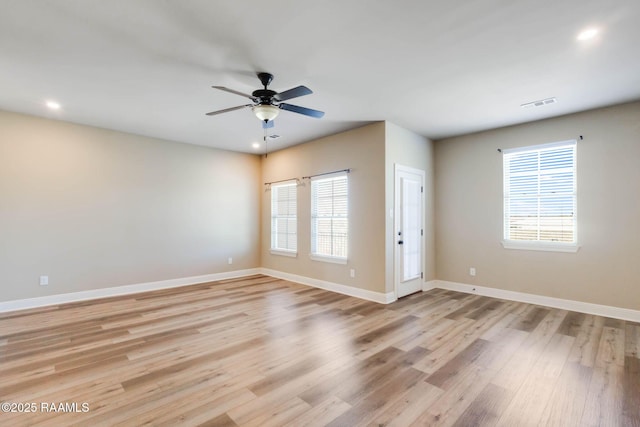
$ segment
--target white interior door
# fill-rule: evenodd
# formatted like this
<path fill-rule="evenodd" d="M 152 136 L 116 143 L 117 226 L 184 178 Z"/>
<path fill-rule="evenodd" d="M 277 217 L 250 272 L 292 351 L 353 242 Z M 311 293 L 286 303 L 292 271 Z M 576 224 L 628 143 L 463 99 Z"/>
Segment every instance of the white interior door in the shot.
<path fill-rule="evenodd" d="M 403 166 L 396 164 L 395 173 L 395 232 L 396 244 L 395 269 L 396 293 L 398 298 L 421 291 L 423 279 L 423 200 L 424 171 Z"/>

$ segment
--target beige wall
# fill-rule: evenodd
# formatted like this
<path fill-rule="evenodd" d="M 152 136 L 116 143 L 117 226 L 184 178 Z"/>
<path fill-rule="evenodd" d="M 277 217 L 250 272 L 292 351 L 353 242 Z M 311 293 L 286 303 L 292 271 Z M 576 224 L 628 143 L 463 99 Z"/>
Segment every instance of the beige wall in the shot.
<path fill-rule="evenodd" d="M 385 121 L 275 152 L 265 158 L 160 140 L 0 111 L 0 301 L 4 301 L 257 267 L 267 268 L 382 293 L 393 291 L 393 220 L 388 212 L 393 208 L 394 163 L 426 170 L 425 280 L 438 279 L 640 310 L 640 132 L 640 102 L 603 109 L 434 142 Z M 502 156 L 495 150 L 576 138 L 585 136 L 578 144 L 578 227 L 580 250 L 577 254 L 502 249 Z M 270 195 L 263 182 L 300 177 L 350 167 L 350 255 L 347 265 L 310 261 L 310 188 L 307 180 L 299 188 L 299 253 L 297 259 L 270 254 Z M 38 286 L 39 275 L 49 275 L 49 287 Z M 477 268 L 477 277 L 468 276 L 469 266 Z M 356 269 L 356 278 L 350 278 L 349 269 Z"/>
<path fill-rule="evenodd" d="M 435 145 L 436 185 L 436 266 L 438 279 L 632 309 L 640 310 L 640 103 L 636 102 L 588 112 L 439 141 Z M 504 249 L 500 244 L 502 237 L 502 156 L 495 150 L 577 138 L 578 235 L 580 250 L 576 253 L 541 252 Z M 467 274 L 470 266 L 477 267 L 477 277 L 472 277 Z"/>
<path fill-rule="evenodd" d="M 268 182 L 301 177 L 349 168 L 353 170 L 349 175 L 349 250 L 348 263 L 344 265 L 311 260 L 309 256 L 310 248 L 310 186 L 308 180 L 303 180 L 298 187 L 298 256 L 294 258 L 270 254 L 270 191 L 262 187 L 262 267 L 377 292 L 385 292 L 385 220 L 384 216 L 385 200 L 385 124 L 380 122 L 271 153 L 262 161 L 263 182 Z M 356 269 L 355 279 L 350 277 L 350 269 Z"/>
<path fill-rule="evenodd" d="M 386 195 L 385 209 L 386 217 L 385 249 L 386 281 L 387 292 L 394 291 L 394 252 L 397 247 L 394 226 L 394 220 L 390 212 L 394 209 L 395 187 L 395 165 L 408 166 L 425 172 L 424 195 L 425 208 L 424 219 L 424 281 L 436 279 L 435 260 L 434 201 L 434 155 L 433 142 L 426 138 L 387 121 L 386 122 L 385 153 Z"/>
<path fill-rule="evenodd" d="M 250 268 L 259 267 L 260 161 L 258 156 L 228 152 L 5 112 L 0 112 L 0 301 L 4 301 Z M 50 286 L 39 286 L 39 275 L 49 275 Z M 233 257 L 233 265 L 227 265 L 227 257 Z"/>

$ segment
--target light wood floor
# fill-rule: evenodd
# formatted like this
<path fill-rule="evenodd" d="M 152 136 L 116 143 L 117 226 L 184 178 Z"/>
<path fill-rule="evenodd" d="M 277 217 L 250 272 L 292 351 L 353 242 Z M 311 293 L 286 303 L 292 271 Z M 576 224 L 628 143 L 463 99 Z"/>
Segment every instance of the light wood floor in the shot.
<path fill-rule="evenodd" d="M 640 426 L 640 324 L 531 305 L 441 290 L 417 294 L 385 306 L 264 276 L 255 276 L 181 288 L 0 315 L 0 401 L 42 404 L 77 403 L 89 403 L 88 412 L 68 413 L 26 413 L 0 413 L 0 426 L 38 425 L 138 425 L 365 426 L 499 425 L 504 426 Z"/>

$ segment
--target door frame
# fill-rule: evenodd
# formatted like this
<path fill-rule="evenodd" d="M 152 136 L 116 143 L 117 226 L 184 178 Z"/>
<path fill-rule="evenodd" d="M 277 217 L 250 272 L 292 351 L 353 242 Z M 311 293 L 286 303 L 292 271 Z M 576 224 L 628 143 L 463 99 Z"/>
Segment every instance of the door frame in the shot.
<path fill-rule="evenodd" d="M 401 282 L 401 267 L 400 265 L 401 253 L 398 242 L 398 233 L 400 229 L 401 216 L 400 199 L 401 194 L 399 172 L 405 172 L 420 175 L 421 179 L 421 227 L 422 231 L 420 264 L 422 275 L 421 289 L 423 288 L 424 282 L 425 250 L 424 227 L 425 229 L 425 199 L 424 194 L 425 176 L 426 174 L 424 170 L 402 165 L 394 162 L 394 213 L 392 243 L 394 247 L 393 251 L 394 257 L 394 266 L 393 270 L 394 280 L 394 293 L 397 300 L 399 297 L 399 286 Z"/>

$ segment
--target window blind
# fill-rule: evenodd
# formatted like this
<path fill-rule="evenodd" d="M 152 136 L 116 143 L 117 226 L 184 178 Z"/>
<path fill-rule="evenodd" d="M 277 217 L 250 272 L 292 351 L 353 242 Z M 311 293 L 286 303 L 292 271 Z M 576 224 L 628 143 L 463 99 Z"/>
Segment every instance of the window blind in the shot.
<path fill-rule="evenodd" d="M 311 184 L 312 201 L 311 212 L 311 249 L 312 255 L 316 255 L 346 259 L 348 250 L 348 177 L 343 173 L 333 177 L 312 179 Z"/>
<path fill-rule="evenodd" d="M 504 240 L 570 244 L 577 243 L 576 222 L 576 141 L 567 141 L 559 143 L 548 144 L 504 151 L 503 158 L 504 186 Z"/>
<path fill-rule="evenodd" d="M 293 252 L 297 252 L 297 187 L 296 182 L 271 185 L 271 249 Z"/>

